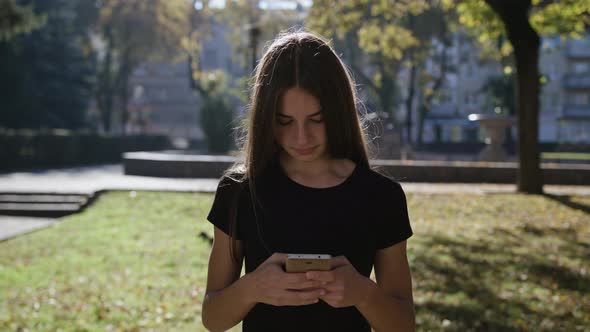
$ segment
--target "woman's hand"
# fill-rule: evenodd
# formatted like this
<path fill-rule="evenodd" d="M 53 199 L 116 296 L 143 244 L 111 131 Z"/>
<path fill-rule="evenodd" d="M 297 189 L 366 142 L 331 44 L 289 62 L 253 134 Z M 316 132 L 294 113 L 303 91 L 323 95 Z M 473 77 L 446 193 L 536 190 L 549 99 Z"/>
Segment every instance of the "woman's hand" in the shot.
<path fill-rule="evenodd" d="M 337 308 L 362 305 L 366 301 L 370 290 L 377 285 L 366 277 L 357 272 L 345 256 L 337 256 L 332 259 L 332 264 L 333 270 L 329 271 L 310 271 L 306 272 L 307 280 L 322 282 L 322 288 L 326 290 L 326 294 L 319 298 L 333 307 Z"/>
<path fill-rule="evenodd" d="M 305 273 L 288 273 L 283 270 L 287 255 L 279 253 L 275 253 L 265 261 L 254 271 L 247 275 L 251 282 L 251 289 L 252 299 L 257 302 L 278 306 L 289 306 L 307 305 L 317 303 L 320 296 L 327 294 L 321 287 L 322 282 L 308 279 Z"/>

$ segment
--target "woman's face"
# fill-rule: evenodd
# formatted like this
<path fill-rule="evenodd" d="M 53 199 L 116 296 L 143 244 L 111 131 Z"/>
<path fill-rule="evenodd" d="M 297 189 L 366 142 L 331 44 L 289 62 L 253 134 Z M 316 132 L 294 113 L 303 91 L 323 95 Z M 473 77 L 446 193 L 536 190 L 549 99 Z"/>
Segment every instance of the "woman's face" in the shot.
<path fill-rule="evenodd" d="M 294 87 L 287 90 L 281 99 L 279 107 L 274 124 L 274 136 L 276 141 L 285 151 L 289 156 L 297 160 L 304 161 L 312 161 L 327 158 L 327 142 L 325 128 L 320 108 L 320 104 L 317 98 L 298 87 Z"/>

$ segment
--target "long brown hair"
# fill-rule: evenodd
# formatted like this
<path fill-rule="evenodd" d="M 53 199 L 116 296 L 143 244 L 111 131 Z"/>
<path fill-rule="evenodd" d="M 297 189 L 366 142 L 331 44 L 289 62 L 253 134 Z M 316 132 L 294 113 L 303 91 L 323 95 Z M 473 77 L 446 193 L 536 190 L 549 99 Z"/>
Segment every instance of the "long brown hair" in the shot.
<path fill-rule="evenodd" d="M 247 188 L 250 192 L 255 212 L 255 183 L 272 161 L 279 148 L 274 139 L 273 126 L 282 95 L 290 88 L 297 87 L 305 90 L 319 100 L 320 106 L 326 129 L 328 156 L 337 159 L 349 159 L 359 165 L 369 167 L 367 144 L 357 109 L 357 97 L 353 79 L 340 59 L 327 42 L 317 35 L 303 31 L 287 31 L 280 34 L 268 47 L 257 67 L 253 78 L 250 109 L 245 123 L 245 137 L 242 149 L 244 160 L 227 171 L 225 175 L 240 183 L 240 188 Z M 239 190 L 230 210 L 230 235 L 235 239 Z M 232 255 L 235 259 L 235 240 L 232 240 Z M 263 243 L 262 235 L 259 228 L 259 234 Z"/>

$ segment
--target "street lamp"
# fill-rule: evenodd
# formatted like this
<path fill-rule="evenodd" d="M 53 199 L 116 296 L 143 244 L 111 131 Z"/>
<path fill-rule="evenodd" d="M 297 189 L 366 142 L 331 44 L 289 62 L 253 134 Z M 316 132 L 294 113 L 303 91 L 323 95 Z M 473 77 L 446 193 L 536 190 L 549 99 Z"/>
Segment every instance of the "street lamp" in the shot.
<path fill-rule="evenodd" d="M 257 55 L 257 50 L 258 40 L 261 33 L 261 30 L 256 24 L 252 23 L 249 26 L 250 47 L 251 55 L 251 61 L 252 69 L 253 71 L 256 67 Z"/>

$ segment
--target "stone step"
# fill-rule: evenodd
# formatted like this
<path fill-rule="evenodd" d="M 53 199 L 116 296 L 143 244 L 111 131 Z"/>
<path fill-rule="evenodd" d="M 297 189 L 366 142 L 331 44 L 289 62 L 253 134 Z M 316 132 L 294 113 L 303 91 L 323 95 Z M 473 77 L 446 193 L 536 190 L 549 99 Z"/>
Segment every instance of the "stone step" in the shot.
<path fill-rule="evenodd" d="M 50 217 L 60 217 L 78 212 L 81 208 L 81 206 L 77 204 L 57 204 L 51 203 L 47 204 L 27 203 L 0 203 L 0 215 L 25 216 Z"/>
<path fill-rule="evenodd" d="M 0 192 L 0 215 L 41 217 L 47 217 L 56 218 L 65 216 L 79 211 L 89 204 L 93 197 L 93 195 L 77 194 L 31 193 L 12 193 Z"/>
<path fill-rule="evenodd" d="M 83 205 L 88 201 L 88 196 L 84 195 L 78 195 L 48 194 L 0 194 L 0 203 L 72 203 L 76 204 Z"/>

